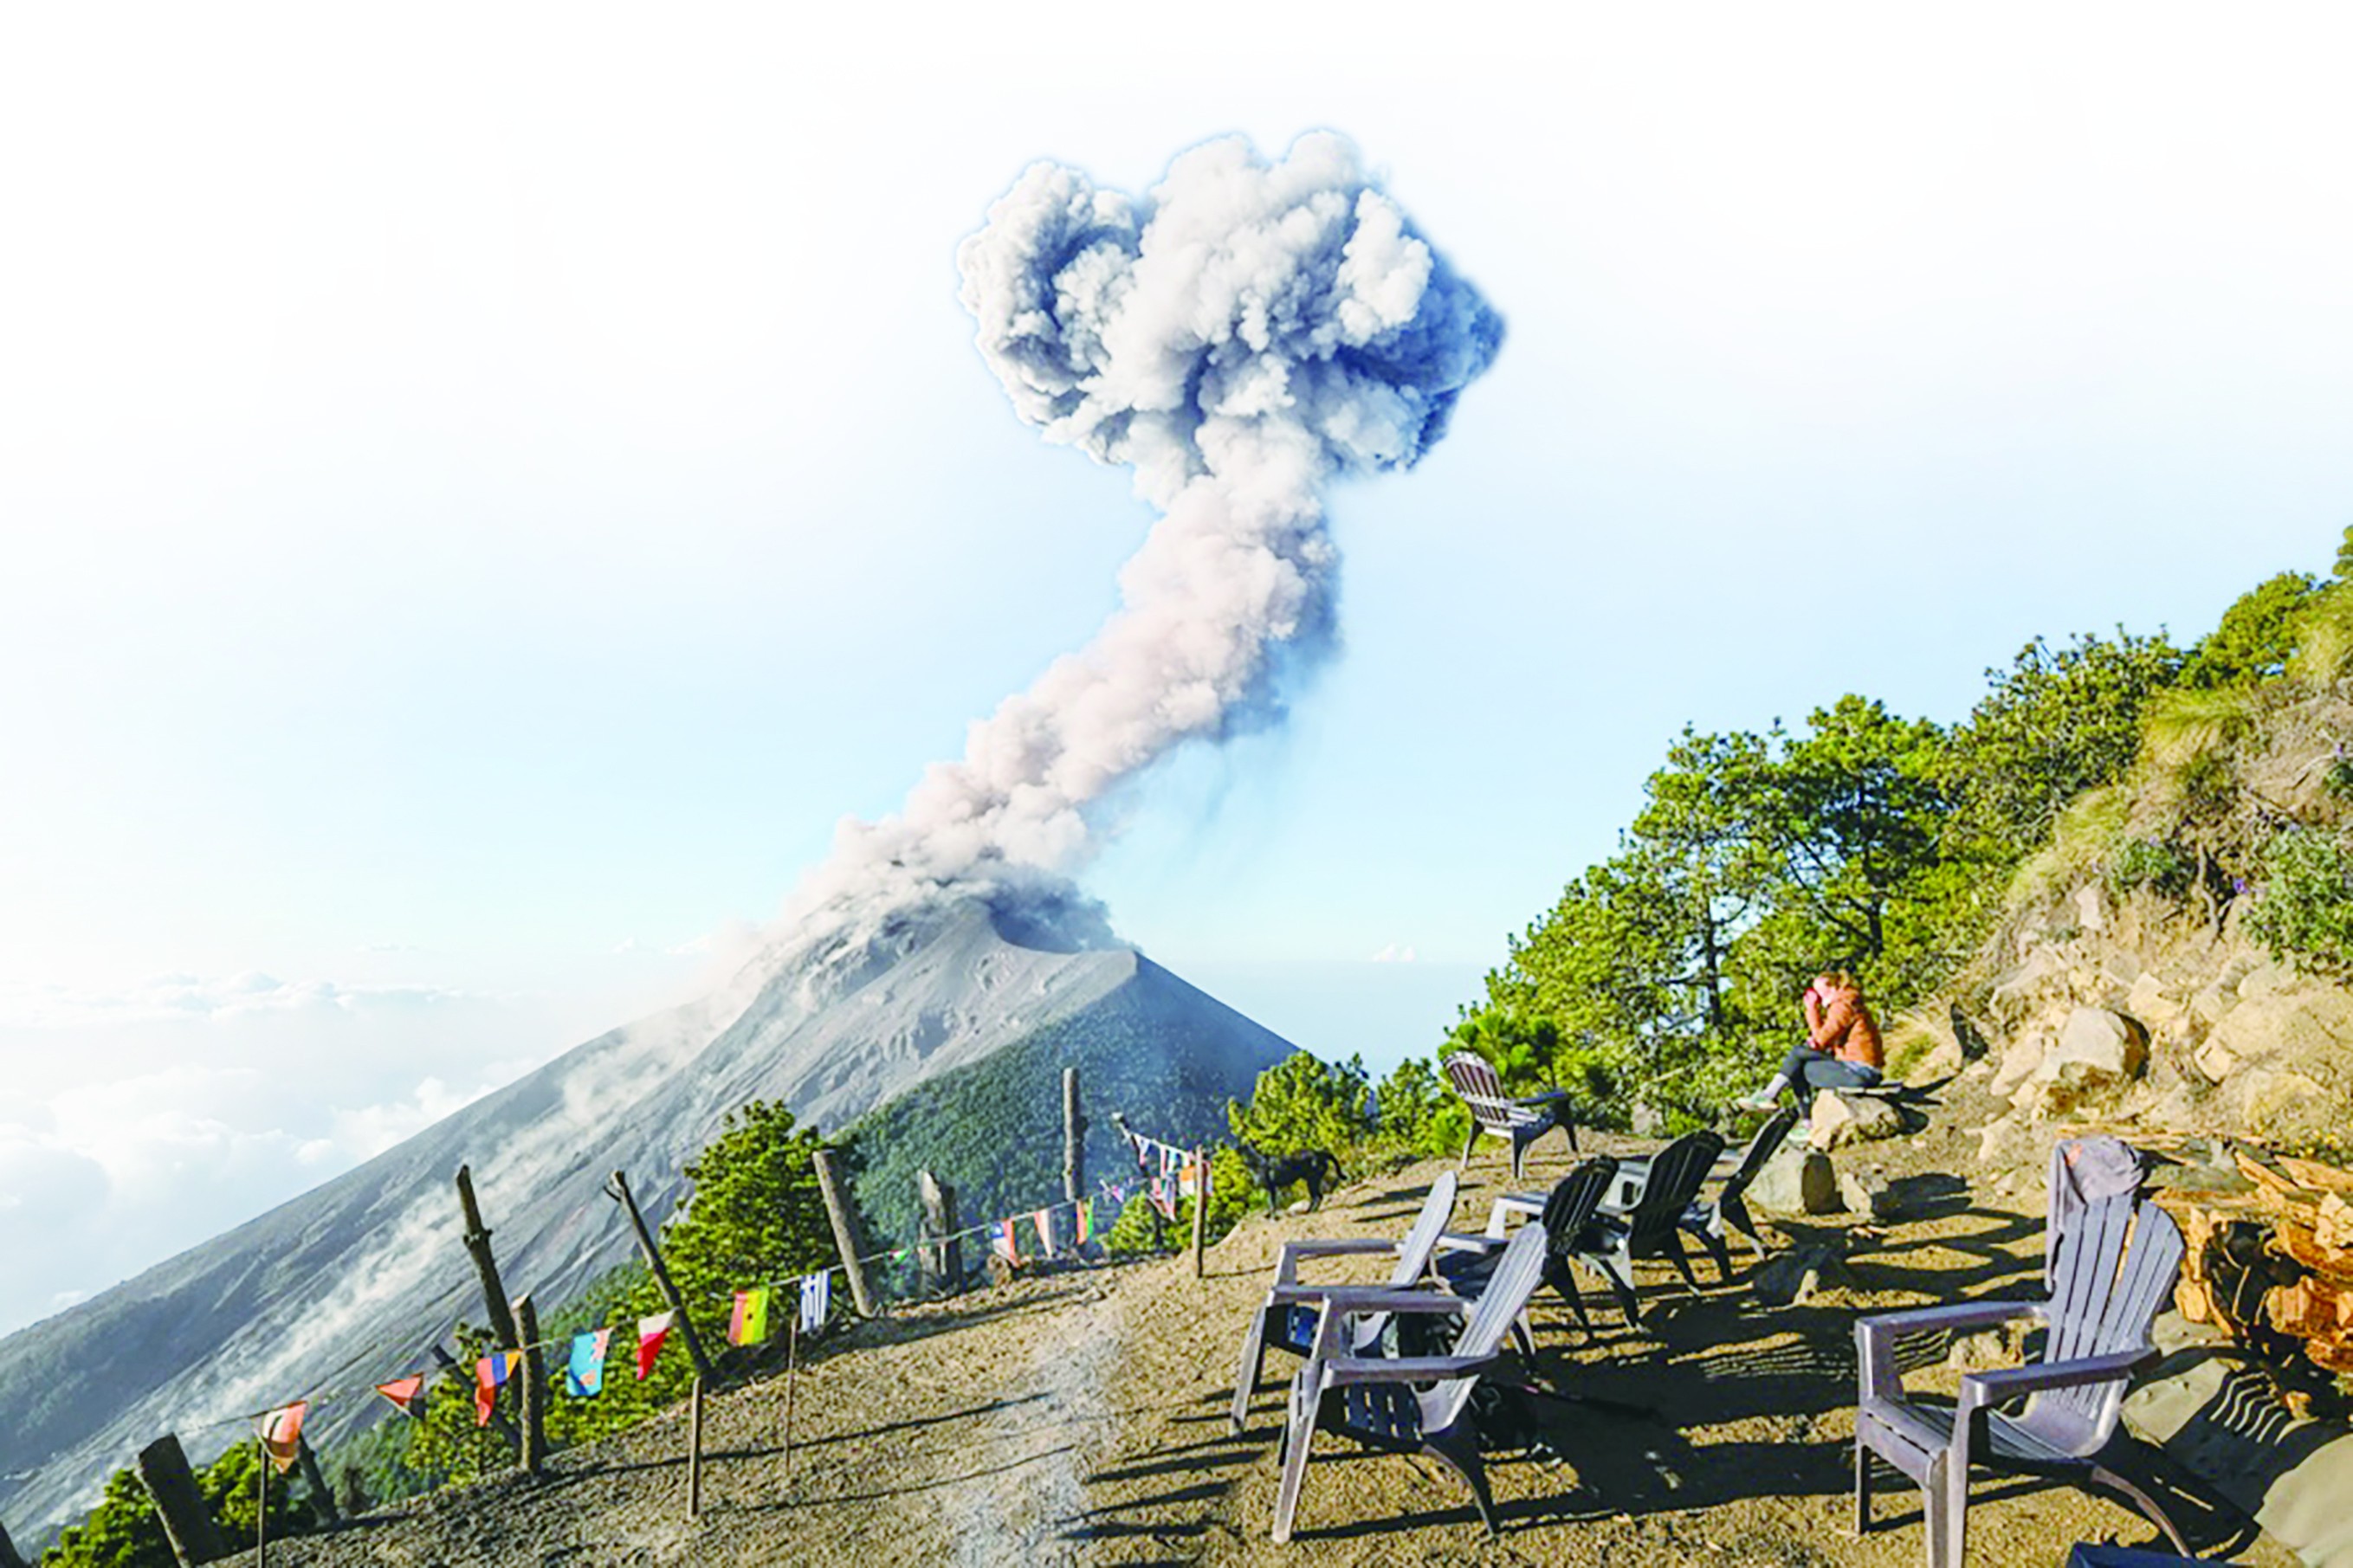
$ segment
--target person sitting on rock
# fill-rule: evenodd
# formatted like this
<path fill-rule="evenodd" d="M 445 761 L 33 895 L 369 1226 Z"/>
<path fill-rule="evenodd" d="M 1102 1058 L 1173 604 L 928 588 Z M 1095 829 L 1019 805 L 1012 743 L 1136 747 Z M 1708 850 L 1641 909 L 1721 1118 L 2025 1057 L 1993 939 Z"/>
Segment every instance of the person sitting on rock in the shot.
<path fill-rule="evenodd" d="M 1809 1034 L 1807 1041 L 1788 1053 L 1772 1082 L 1759 1092 L 1734 1102 L 1736 1108 L 1769 1114 L 1785 1089 L 1794 1089 L 1800 1110 L 1810 1112 L 1813 1094 L 1821 1089 L 1872 1088 L 1881 1082 L 1883 1057 L 1877 1026 L 1853 977 L 1841 969 L 1818 974 L 1802 997 Z"/>

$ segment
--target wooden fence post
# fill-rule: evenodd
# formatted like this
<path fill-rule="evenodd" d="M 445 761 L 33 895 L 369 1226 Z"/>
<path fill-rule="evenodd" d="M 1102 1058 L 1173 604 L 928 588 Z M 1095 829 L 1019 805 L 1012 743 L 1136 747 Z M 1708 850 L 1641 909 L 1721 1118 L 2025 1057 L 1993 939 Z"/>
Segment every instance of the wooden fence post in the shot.
<path fill-rule="evenodd" d="M 1085 1194 L 1083 1143 L 1086 1123 L 1081 1109 L 1078 1068 L 1067 1066 L 1062 1072 L 1062 1111 L 1064 1147 L 1063 1166 L 1063 1184 L 1066 1202 L 1075 1205 Z"/>
<path fill-rule="evenodd" d="M 168 1434 L 139 1451 L 134 1463 L 140 1479 L 155 1504 L 175 1557 L 184 1568 L 193 1568 L 227 1554 L 228 1547 L 197 1487 L 191 1468 L 176 1436 Z"/>
<path fill-rule="evenodd" d="M 476 1265 L 491 1328 L 499 1342 L 493 1348 L 500 1351 L 520 1350 L 525 1343 L 500 1278 L 491 1243 L 491 1231 L 483 1223 L 468 1166 L 460 1165 L 455 1179 L 466 1226 L 465 1244 Z M 519 1457 L 530 1467 L 532 1454 L 543 1450 L 543 1435 L 538 1415 L 525 1400 Z"/>
<path fill-rule="evenodd" d="M 852 1211 L 828 1151 L 821 1149 L 813 1152 L 812 1161 L 856 1309 L 861 1317 L 871 1319 L 877 1316 L 876 1304 L 867 1277 Z"/>
<path fill-rule="evenodd" d="M 1202 1148 L 1197 1144 L 1193 1155 L 1196 1179 L 1195 1211 L 1192 1219 L 1192 1253 L 1194 1276 L 1198 1279 L 1205 1276 L 1205 1246 L 1207 1217 L 1211 1186 L 1208 1164 Z"/>
<path fill-rule="evenodd" d="M 703 1408 L 704 1403 L 704 1379 L 699 1373 L 693 1381 L 691 1397 L 690 1424 L 690 1447 L 688 1471 L 688 1511 L 690 1519 L 699 1518 L 701 1502 Z"/>
<path fill-rule="evenodd" d="M 712 1368 L 681 1296 L 663 1263 L 660 1253 L 628 1187 L 624 1172 L 615 1171 L 606 1186 L 607 1194 L 622 1205 L 656 1283 L 676 1316 L 677 1325 L 683 1334 L 699 1379 L 709 1375 Z"/>
<path fill-rule="evenodd" d="M 922 1249 L 920 1259 L 928 1287 L 951 1291 L 960 1289 L 964 1279 L 955 1194 L 953 1186 L 939 1181 L 930 1170 L 919 1170 L 917 1176 L 918 1194 L 930 1244 Z"/>
<path fill-rule="evenodd" d="M 540 1473 L 545 1456 L 544 1418 L 546 1405 L 546 1376 L 544 1358 L 539 1344 L 539 1329 L 534 1302 L 528 1291 L 512 1304 L 522 1349 L 520 1396 L 523 1437 L 521 1458 L 522 1468 L 533 1477 Z"/>
<path fill-rule="evenodd" d="M 305 1436 L 297 1432 L 297 1456 L 304 1477 L 324 1524 L 330 1530 L 339 1528 L 343 1521 L 332 1490 L 326 1483 L 315 1453 Z"/>

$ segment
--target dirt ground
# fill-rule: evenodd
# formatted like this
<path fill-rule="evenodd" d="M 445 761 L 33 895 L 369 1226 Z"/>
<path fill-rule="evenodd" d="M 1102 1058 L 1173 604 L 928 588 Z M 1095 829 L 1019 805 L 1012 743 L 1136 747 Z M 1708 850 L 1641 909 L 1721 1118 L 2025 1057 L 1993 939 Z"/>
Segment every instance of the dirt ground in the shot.
<path fill-rule="evenodd" d="M 1596 1335 L 1588 1342 L 1556 1297 L 1538 1299 L 1536 1373 L 1559 1390 L 1609 1402 L 1572 1406 L 1553 1438 L 1567 1460 L 1549 1466 L 1506 1456 L 1490 1464 L 1504 1530 L 1486 1538 L 1461 1485 L 1439 1467 L 1319 1439 L 1291 1546 L 1269 1542 L 1285 1358 L 1273 1354 L 1246 1435 L 1231 1436 L 1224 1420 L 1240 1341 L 1285 1237 L 1396 1234 L 1407 1227 L 1439 1164 L 1346 1188 L 1314 1215 L 1248 1222 L 1211 1252 L 1203 1281 L 1184 1258 L 1071 1270 L 923 1306 L 858 1328 L 796 1380 L 789 1461 L 782 1377 L 718 1394 L 707 1405 L 702 1515 L 687 1520 L 682 1409 L 607 1442 L 560 1456 L 538 1483 L 512 1478 L 416 1501 L 327 1536 L 272 1544 L 272 1559 L 289 1564 L 883 1564 L 1075 1563 L 1917 1564 L 1924 1556 L 1917 1494 L 1887 1472 L 1873 1533 L 1857 1538 L 1851 1521 L 1854 1315 L 1986 1294 L 2027 1294 L 2042 1260 L 2040 1220 L 1983 1201 L 1956 1176 L 1964 1134 L 1957 1128 L 1873 1147 L 1855 1163 L 1883 1164 L 1905 1193 L 1907 1216 L 1877 1231 L 1843 1218 L 1772 1228 L 1778 1242 L 1845 1241 L 1850 1281 L 1797 1308 L 1763 1309 L 1741 1282 L 1751 1264 L 1736 1258 L 1734 1284 L 1691 1296 L 1664 1267 L 1641 1266 L 1647 1332 L 1630 1331 L 1594 1293 Z M 1977 1487 L 1969 1517 L 1974 1563 L 2058 1564 L 2076 1540 L 2149 1543 L 2155 1532 L 2126 1507 L 2073 1490 L 1989 1479 Z M 2190 1507 L 2200 1550 L 2262 1568 L 2295 1560 L 2230 1517 Z M 1454 1228 L 1478 1230 L 1508 1171 L 1497 1153 L 1472 1163 Z M 1567 1157 L 1547 1142 L 1529 1175 L 1532 1188 L 1566 1171 Z M 1958 1376 L 1937 1364 L 1913 1375 L 1915 1385 L 1950 1391 Z M 1332 1277 L 1371 1279 L 1373 1268 L 1340 1262 Z"/>

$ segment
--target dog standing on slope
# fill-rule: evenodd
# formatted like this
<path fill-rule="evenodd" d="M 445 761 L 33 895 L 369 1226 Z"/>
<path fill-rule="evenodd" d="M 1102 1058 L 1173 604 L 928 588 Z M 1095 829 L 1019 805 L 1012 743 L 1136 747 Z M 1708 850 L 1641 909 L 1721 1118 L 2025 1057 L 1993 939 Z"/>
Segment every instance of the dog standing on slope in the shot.
<path fill-rule="evenodd" d="M 1237 1142 L 1236 1148 L 1257 1184 L 1265 1192 L 1270 1218 L 1278 1212 L 1278 1194 L 1281 1189 L 1300 1183 L 1308 1187 L 1310 1210 L 1319 1208 L 1327 1183 L 1336 1186 L 1342 1174 L 1338 1162 L 1329 1152 L 1311 1149 L 1277 1157 L 1263 1154 L 1245 1142 Z"/>

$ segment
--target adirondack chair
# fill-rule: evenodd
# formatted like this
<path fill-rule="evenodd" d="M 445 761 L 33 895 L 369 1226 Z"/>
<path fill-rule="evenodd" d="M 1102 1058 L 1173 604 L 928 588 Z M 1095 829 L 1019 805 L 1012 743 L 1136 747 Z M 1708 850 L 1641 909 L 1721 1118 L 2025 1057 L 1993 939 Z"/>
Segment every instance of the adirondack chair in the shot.
<path fill-rule="evenodd" d="M 1729 1249 L 1725 1231 L 1727 1225 L 1746 1237 L 1761 1263 L 1767 1253 L 1762 1238 L 1745 1202 L 1745 1193 L 1800 1119 L 1800 1111 L 1787 1105 L 1769 1118 L 1753 1137 L 1738 1164 L 1713 1198 L 1697 1198 L 1681 1215 L 1681 1226 L 1706 1247 L 1718 1269 L 1720 1281 L 1728 1282 L 1730 1276 Z"/>
<path fill-rule="evenodd" d="M 1414 1223 L 1402 1238 L 1310 1239 L 1284 1242 L 1278 1256 L 1276 1279 L 1254 1315 L 1242 1346 L 1230 1415 L 1231 1429 L 1239 1435 L 1247 1426 L 1249 1403 L 1262 1373 L 1265 1352 L 1271 1347 L 1303 1357 L 1310 1352 L 1316 1325 L 1316 1306 L 1335 1287 L 1299 1282 L 1298 1263 L 1308 1258 L 1393 1254 L 1396 1259 L 1386 1289 L 1410 1289 L 1430 1271 L 1433 1257 L 1449 1242 L 1443 1232 L 1455 1205 L 1459 1180 L 1454 1173 L 1441 1173 L 1434 1182 Z M 1356 1353 L 1372 1353 L 1388 1322 L 1388 1313 L 1374 1310 L 1349 1319 L 1346 1348 Z"/>
<path fill-rule="evenodd" d="M 1720 1135 L 1699 1130 L 1673 1142 L 1651 1158 L 1648 1176 L 1636 1204 L 1621 1215 L 1602 1212 L 1569 1248 L 1576 1262 L 1599 1274 L 1609 1287 L 1630 1327 L 1641 1326 L 1630 1263 L 1639 1258 L 1667 1257 L 1694 1294 L 1699 1289 L 1683 1237 L 1687 1214 L 1725 1146 Z"/>
<path fill-rule="evenodd" d="M 1292 1384 L 1271 1539 L 1278 1543 L 1290 1540 L 1315 1434 L 1329 1430 L 1385 1451 L 1433 1457 L 1456 1472 L 1472 1490 L 1481 1520 L 1492 1535 L 1495 1530 L 1492 1495 L 1470 1415 L 1472 1396 L 1482 1376 L 1497 1368 L 1505 1334 L 1521 1316 L 1543 1276 L 1547 1237 L 1540 1226 L 1525 1226 L 1504 1246 L 1486 1290 L 1475 1302 L 1437 1291 L 1356 1291 L 1322 1302 L 1309 1360 Z M 1461 1315 L 1463 1324 L 1449 1355 L 1386 1358 L 1355 1353 L 1349 1348 L 1348 1314 L 1365 1310 Z"/>
<path fill-rule="evenodd" d="M 1482 1134 L 1505 1139 L 1510 1143 L 1513 1180 L 1522 1180 L 1525 1150 L 1555 1127 L 1563 1131 L 1573 1152 L 1578 1148 L 1566 1090 L 1517 1099 L 1507 1097 L 1493 1067 L 1476 1054 L 1458 1053 L 1445 1058 L 1441 1065 L 1448 1082 L 1472 1112 L 1472 1123 L 1458 1163 L 1463 1169 Z"/>
<path fill-rule="evenodd" d="M 1570 1264 L 1574 1247 L 1588 1237 L 1597 1214 L 1618 1175 L 1620 1163 L 1607 1155 L 1588 1158 L 1555 1185 L 1533 1215 L 1548 1237 L 1542 1281 L 1552 1286 L 1571 1309 L 1582 1331 L 1590 1333 L 1590 1321 Z M 1506 1205 L 1517 1205 L 1523 1199 L 1498 1199 L 1488 1237 L 1455 1238 L 1460 1249 L 1438 1259 L 1438 1273 L 1459 1293 L 1468 1296 L 1482 1294 L 1493 1278 L 1496 1251 L 1504 1246 L 1498 1224 Z"/>
<path fill-rule="evenodd" d="M 1965 1561 L 1968 1471 L 1970 1464 L 2108 1488 L 2126 1498 L 2163 1531 L 2184 1557 L 2192 1553 L 2158 1503 L 2097 1458 L 2116 1434 L 2128 1376 L 2158 1355 L 2151 1342 L 2150 1323 L 2172 1290 L 2184 1247 L 2179 1229 L 2163 1210 L 2125 1192 L 2073 1207 L 2054 1247 L 2052 1297 L 2042 1301 L 1993 1301 L 1873 1316 L 1855 1323 L 1860 1380 L 1855 1459 L 1857 1532 L 1871 1528 L 1870 1460 L 1877 1453 L 1923 1489 L 1927 1568 L 1960 1568 Z M 1897 1340 L 1910 1333 L 1984 1329 L 2023 1317 L 2048 1326 L 2042 1361 L 2033 1365 L 1968 1373 L 1950 1409 L 1905 1394 L 1894 1357 Z M 2025 1399 L 2014 1414 L 1997 1407 Z"/>

